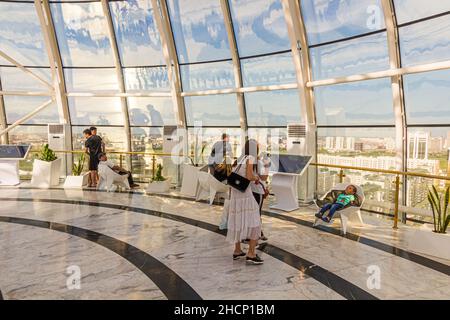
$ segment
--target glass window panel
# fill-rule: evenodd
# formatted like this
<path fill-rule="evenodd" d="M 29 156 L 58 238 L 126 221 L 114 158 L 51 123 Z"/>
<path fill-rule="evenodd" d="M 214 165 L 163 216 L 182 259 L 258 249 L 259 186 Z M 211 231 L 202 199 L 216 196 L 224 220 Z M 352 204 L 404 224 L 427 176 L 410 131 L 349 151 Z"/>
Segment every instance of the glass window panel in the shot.
<path fill-rule="evenodd" d="M 250 139 L 254 139 L 259 142 L 260 148 L 260 152 L 266 152 L 275 154 L 282 153 L 287 153 L 287 128 L 249 128 L 248 135 Z"/>
<path fill-rule="evenodd" d="M 231 88 L 235 87 L 233 65 L 231 61 L 225 61 L 227 62 L 222 62 L 190 65 L 182 65 L 180 66 L 183 88 L 184 91 L 195 91 L 217 89 Z"/>
<path fill-rule="evenodd" d="M 397 170 L 401 159 L 396 159 L 395 136 L 395 128 L 389 128 L 378 129 L 370 128 L 337 128 L 318 129 L 318 162 L 329 165 L 341 165 L 357 167 L 363 167 L 375 169 Z M 346 170 L 346 174 L 345 181 L 362 186 L 364 189 L 367 201 L 364 206 L 373 205 L 388 204 L 392 203 L 393 197 L 393 188 L 392 183 L 394 176 L 383 175 L 366 172 Z M 339 169 L 319 168 L 317 181 L 319 194 L 323 194 L 335 186 L 339 181 Z"/>
<path fill-rule="evenodd" d="M 39 20 L 35 8 L 34 3 L 16 3 L 0 2 L 0 46 L 1 50 L 23 65 L 32 66 L 48 66 L 49 64 Z M 2 64 L 11 64 L 3 61 Z"/>
<path fill-rule="evenodd" d="M 194 2 L 190 0 L 168 0 L 168 4 L 171 22 L 180 63 L 196 62 L 226 59 L 231 58 L 227 34 L 219 0 L 198 0 Z"/>
<path fill-rule="evenodd" d="M 8 124 L 12 124 L 26 115 L 33 111 L 38 107 L 52 98 L 48 97 L 27 96 L 3 96 L 4 101 L 6 114 Z M 38 113 L 32 118 L 28 120 L 25 124 L 38 124 L 59 123 L 59 115 L 56 103 L 52 103 L 42 111 Z"/>
<path fill-rule="evenodd" d="M 154 12 L 150 0 L 139 0 L 137 1 L 119 1 L 109 2 L 111 9 L 111 13 L 122 64 L 124 66 L 134 66 L 165 65 L 164 57 L 162 51 L 160 35 L 153 16 Z"/>
<path fill-rule="evenodd" d="M 301 118 L 300 99 L 298 90 L 282 90 L 278 91 L 271 91 L 263 92 L 245 93 L 245 98 L 248 123 L 249 126 L 272 126 L 284 127 L 291 123 L 301 123 Z"/>
<path fill-rule="evenodd" d="M 126 136 L 125 131 L 123 127 L 107 127 L 97 126 L 98 130 L 98 135 L 101 136 L 105 144 L 106 151 L 126 151 Z M 72 126 L 72 130 L 73 150 L 83 150 L 84 148 L 85 139 L 83 133 L 86 127 L 76 126 Z M 119 164 L 118 158 L 117 156 L 109 155 L 110 160 L 114 160 L 116 164 Z"/>
<path fill-rule="evenodd" d="M 288 36 L 287 29 L 282 6 L 280 0 L 231 0 L 230 7 L 235 30 L 237 43 L 239 49 L 240 57 L 249 56 L 286 50 L 290 49 L 290 44 Z"/>
<path fill-rule="evenodd" d="M 439 71 L 419 74 L 404 75 L 405 102 L 406 106 L 407 124 L 450 124 L 450 70 Z"/>
<path fill-rule="evenodd" d="M 313 45 L 364 34 L 378 30 L 384 29 L 385 25 L 382 6 L 379 0 L 348 0 L 344 1 L 338 0 L 303 0 L 301 2 L 309 43 Z"/>
<path fill-rule="evenodd" d="M 71 117 L 71 123 L 77 125 L 89 126 L 92 125 L 100 126 L 117 125 L 124 125 L 124 120 L 121 107 L 121 102 L 120 98 L 88 97 L 69 97 L 69 106 Z"/>
<path fill-rule="evenodd" d="M 177 114 L 172 102 L 172 98 L 146 98 L 140 97 L 136 98 L 128 98 L 128 103 L 130 122 L 131 126 L 156 126 L 175 125 L 177 124 L 176 115 Z"/>
<path fill-rule="evenodd" d="M 45 91 L 47 92 L 51 90 L 41 82 L 33 77 L 27 74 L 18 68 L 14 67 L 4 67 L 0 69 L 1 84 L 3 90 L 33 91 Z M 51 73 L 50 69 L 44 68 L 30 68 L 31 71 L 50 83 L 52 82 L 51 77 Z"/>
<path fill-rule="evenodd" d="M 188 126 L 192 126 L 196 125 L 196 122 L 201 122 L 203 126 L 240 126 L 240 118 L 237 105 L 237 99 L 235 94 L 230 94 L 226 95 L 215 95 L 201 96 L 185 97 L 185 105 L 187 121 Z"/>
<path fill-rule="evenodd" d="M 402 65 L 407 66 L 428 63 L 432 63 L 450 59 L 450 14 L 443 17 L 399 28 L 400 39 L 400 43 L 402 58 Z"/>
<path fill-rule="evenodd" d="M 315 89 L 317 119 L 318 125 L 330 125 L 334 126 L 357 125 L 392 125 L 395 123 L 392 99 L 392 92 L 390 79 L 379 79 L 374 80 L 352 83 L 331 86 L 317 87 Z"/>
<path fill-rule="evenodd" d="M 189 151 L 188 153 L 193 162 L 197 164 L 206 164 L 208 160 L 208 157 L 211 153 L 212 147 L 216 141 L 220 141 L 223 133 L 227 133 L 230 138 L 230 142 L 232 149 L 233 157 L 238 157 L 242 154 L 241 137 L 241 129 L 235 128 L 188 128 L 188 143 Z"/>
<path fill-rule="evenodd" d="M 31 126 L 21 125 L 12 129 L 8 134 L 10 144 L 24 144 L 22 143 L 30 144 L 34 150 L 39 150 L 44 144 L 48 143 L 48 129 L 46 125 L 42 126 Z M 32 165 L 30 162 L 30 172 L 32 169 Z"/>
<path fill-rule="evenodd" d="M 426 1 L 422 0 L 394 0 L 396 15 L 398 23 L 401 24 L 412 21 L 431 16 L 445 12 L 450 10 L 450 1 L 434 0 L 430 0 Z"/>
<path fill-rule="evenodd" d="M 83 67 L 90 66 L 94 67 L 105 66 L 114 66 L 114 64 L 110 42 L 107 33 L 107 23 L 102 10 L 102 6 L 100 2 L 92 2 L 90 3 L 71 3 L 51 4 L 52 13 L 61 54 L 64 66 L 74 66 Z"/>
<path fill-rule="evenodd" d="M 118 92 L 119 88 L 117 80 L 117 74 L 115 69 L 64 69 L 67 91 L 70 92 L 79 92 L 102 91 L 113 91 Z"/>
<path fill-rule="evenodd" d="M 132 152 L 161 153 L 163 150 L 163 128 L 153 127 L 155 128 L 143 127 L 131 127 L 131 132 Z M 151 160 L 152 156 L 144 159 L 147 165 L 151 170 Z M 133 162 L 133 168 L 137 164 Z M 138 167 L 142 167 L 141 163 Z"/>
<path fill-rule="evenodd" d="M 311 48 L 310 50 L 312 65 L 314 79 L 334 78 L 385 70 L 389 69 L 389 60 L 387 42 L 387 33 L 382 33 L 375 35 L 337 43 L 329 45 Z"/>
<path fill-rule="evenodd" d="M 152 67 L 150 68 L 124 68 L 123 70 L 125 81 L 125 87 L 128 92 L 143 91 L 170 91 L 170 84 L 168 78 L 167 67 Z"/>
<path fill-rule="evenodd" d="M 247 59 L 241 60 L 243 81 L 244 86 L 249 86 L 270 85 L 296 83 L 297 82 L 296 71 L 293 62 L 292 55 L 290 52 L 285 54 L 281 54 Z"/>

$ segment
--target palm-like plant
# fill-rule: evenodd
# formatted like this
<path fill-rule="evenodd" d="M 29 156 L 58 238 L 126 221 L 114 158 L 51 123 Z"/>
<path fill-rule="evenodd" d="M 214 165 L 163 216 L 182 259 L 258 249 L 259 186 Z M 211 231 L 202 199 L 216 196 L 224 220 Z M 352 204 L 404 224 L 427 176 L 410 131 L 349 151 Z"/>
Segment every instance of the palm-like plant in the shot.
<path fill-rule="evenodd" d="M 72 175 L 75 176 L 81 176 L 82 173 L 84 168 L 85 164 L 86 157 L 85 154 L 81 154 L 79 158 L 78 159 L 77 163 L 74 163 L 72 167 Z"/>
<path fill-rule="evenodd" d="M 443 198 L 440 194 L 439 194 L 435 186 L 432 186 L 432 190 L 429 190 L 428 196 L 428 200 L 431 206 L 432 210 L 433 218 L 434 232 L 438 233 L 445 234 L 450 223 L 450 215 L 448 214 L 448 210 L 450 203 L 450 187 L 447 188 Z"/>

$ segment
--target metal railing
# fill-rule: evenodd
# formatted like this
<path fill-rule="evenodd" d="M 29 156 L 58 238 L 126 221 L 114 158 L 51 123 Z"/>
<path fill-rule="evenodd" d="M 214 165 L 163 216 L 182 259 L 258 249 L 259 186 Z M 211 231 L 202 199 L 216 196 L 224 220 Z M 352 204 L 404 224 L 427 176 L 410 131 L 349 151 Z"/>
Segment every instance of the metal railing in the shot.
<path fill-rule="evenodd" d="M 442 176 L 411 172 L 407 172 L 391 170 L 377 169 L 360 167 L 356 167 L 341 165 L 332 165 L 316 163 L 312 163 L 311 165 L 318 167 L 330 168 L 339 169 L 339 182 L 342 183 L 344 182 L 345 174 L 344 170 L 349 170 L 365 172 L 369 172 L 393 175 L 395 176 L 395 180 L 392 182 L 395 184 L 394 203 L 394 224 L 393 228 L 398 229 L 399 212 L 400 192 L 401 181 L 401 177 L 416 177 L 435 180 L 448 181 L 450 184 L 450 176 Z"/>
<path fill-rule="evenodd" d="M 395 185 L 394 198 L 394 229 L 398 229 L 399 214 L 400 208 L 400 192 L 402 181 L 401 177 L 415 177 L 435 180 L 446 181 L 450 186 L 450 176 L 443 176 L 412 172 L 407 172 L 392 170 L 378 169 L 362 167 L 357 167 L 342 165 L 336 165 L 317 163 L 311 163 L 312 166 L 339 170 L 339 182 L 343 184 L 345 176 L 345 170 L 365 172 L 370 172 L 380 174 L 392 175 L 396 177 L 393 183 Z M 113 155 L 117 155 L 119 158 L 119 164 L 122 168 L 127 157 L 134 156 L 151 157 L 152 177 L 154 179 L 158 160 L 158 157 L 177 157 L 191 159 L 191 157 L 181 154 L 176 154 L 157 152 L 135 152 L 113 151 L 107 151 L 108 154 Z M 81 151 L 55 151 L 55 153 L 70 154 L 81 154 L 85 152 L 80 150 Z M 33 150 L 29 153 L 37 153 L 40 151 Z"/>

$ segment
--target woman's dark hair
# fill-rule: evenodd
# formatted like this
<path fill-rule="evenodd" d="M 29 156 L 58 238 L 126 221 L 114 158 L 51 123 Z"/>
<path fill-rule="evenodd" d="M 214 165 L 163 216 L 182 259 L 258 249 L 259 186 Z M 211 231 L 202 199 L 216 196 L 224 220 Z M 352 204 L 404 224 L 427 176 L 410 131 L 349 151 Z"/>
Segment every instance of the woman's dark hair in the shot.
<path fill-rule="evenodd" d="M 259 151 L 259 146 L 258 142 L 254 139 L 250 139 L 246 141 L 244 149 L 244 156 L 251 156 L 254 158 L 255 162 L 253 166 L 255 171 L 257 172 L 257 168 Z"/>

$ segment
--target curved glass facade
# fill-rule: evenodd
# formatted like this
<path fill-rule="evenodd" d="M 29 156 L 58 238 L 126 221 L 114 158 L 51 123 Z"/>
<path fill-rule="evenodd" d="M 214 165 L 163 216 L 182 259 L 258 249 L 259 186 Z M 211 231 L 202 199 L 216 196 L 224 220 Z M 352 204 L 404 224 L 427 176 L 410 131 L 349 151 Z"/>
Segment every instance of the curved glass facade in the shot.
<path fill-rule="evenodd" d="M 439 175 L 449 175 L 448 155 L 450 144 L 450 6 L 449 1 L 392 0 L 304 0 L 300 1 L 268 0 L 147 0 L 111 1 L 43 1 L 42 7 L 49 15 L 50 29 L 41 23 L 37 6 L 33 1 L 0 1 L 0 50 L 52 85 L 59 81 L 63 83 L 61 97 L 33 118 L 21 124 L 8 135 L 9 142 L 28 141 L 41 143 L 46 124 L 64 122 L 71 124 L 73 149 L 80 149 L 82 128 L 95 124 L 107 138 L 109 148 L 116 151 L 145 151 L 161 149 L 159 140 L 166 125 L 186 130 L 187 144 L 191 149 L 196 143 L 197 127 L 202 126 L 202 140 L 209 147 L 225 130 L 231 135 L 238 154 L 245 134 L 258 138 L 267 149 L 274 144 L 281 150 L 287 150 L 287 125 L 304 124 L 315 133 L 313 139 L 317 161 L 327 164 L 344 164 L 382 169 L 412 170 Z M 8 59 L 0 56 L 1 125 L 5 128 L 48 100 L 54 93 L 41 81 L 27 75 Z M 385 183 L 371 176 L 355 177 L 362 184 L 370 185 L 372 198 L 379 201 L 389 196 Z M 326 171 L 319 173 L 318 188 L 325 190 L 332 183 Z M 408 191 L 418 187 L 415 181 L 407 185 Z M 62 79 L 58 79 L 58 68 L 62 68 Z"/>

